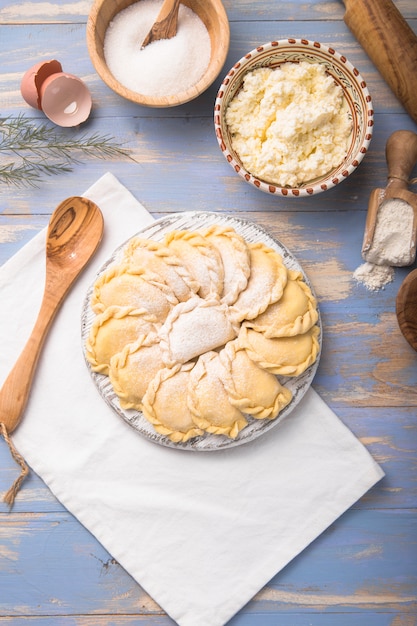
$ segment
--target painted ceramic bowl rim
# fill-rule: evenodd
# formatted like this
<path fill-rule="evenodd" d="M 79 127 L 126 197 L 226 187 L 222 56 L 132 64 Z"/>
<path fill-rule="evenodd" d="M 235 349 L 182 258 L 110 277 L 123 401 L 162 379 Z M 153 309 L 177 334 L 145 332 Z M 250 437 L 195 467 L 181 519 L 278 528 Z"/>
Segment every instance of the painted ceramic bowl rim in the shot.
<path fill-rule="evenodd" d="M 374 116 L 371 97 L 365 81 L 355 66 L 353 66 L 345 56 L 340 54 L 334 49 L 318 42 L 302 39 L 282 39 L 263 44 L 252 50 L 235 63 L 223 80 L 217 94 L 214 109 L 214 123 L 217 140 L 222 153 L 235 172 L 247 182 L 257 188 L 271 195 L 288 198 L 313 195 L 328 190 L 346 179 L 359 165 L 368 151 L 373 132 Z M 327 70 L 342 87 L 348 102 L 353 124 L 352 139 L 347 156 L 339 166 L 325 175 L 294 188 L 284 187 L 259 179 L 244 168 L 237 155 L 232 148 L 224 114 L 229 102 L 240 86 L 246 72 L 260 66 L 277 66 L 285 62 L 304 60 L 314 63 L 319 62 L 325 65 Z"/>

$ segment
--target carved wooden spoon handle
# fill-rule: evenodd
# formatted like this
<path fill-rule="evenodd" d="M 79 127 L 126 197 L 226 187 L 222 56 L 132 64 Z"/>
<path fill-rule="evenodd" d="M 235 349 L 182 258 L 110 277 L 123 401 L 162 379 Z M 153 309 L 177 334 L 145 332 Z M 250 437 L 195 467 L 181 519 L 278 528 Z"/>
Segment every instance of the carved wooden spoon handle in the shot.
<path fill-rule="evenodd" d="M 44 294 L 40 310 L 35 324 L 27 342 L 15 364 L 9 374 L 0 391 L 0 423 L 5 425 L 9 434 L 17 427 L 21 420 L 29 395 L 36 366 L 50 325 L 67 290 L 59 292 L 56 284 L 54 290 L 47 285 Z"/>

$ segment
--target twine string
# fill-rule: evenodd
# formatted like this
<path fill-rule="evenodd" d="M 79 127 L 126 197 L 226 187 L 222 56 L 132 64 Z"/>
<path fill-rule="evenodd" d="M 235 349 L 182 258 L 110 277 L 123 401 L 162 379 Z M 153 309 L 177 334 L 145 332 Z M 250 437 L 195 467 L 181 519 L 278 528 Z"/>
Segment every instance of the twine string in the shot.
<path fill-rule="evenodd" d="M 24 480 L 29 473 L 29 469 L 25 461 L 18 451 L 17 451 L 10 438 L 4 423 L 0 423 L 0 432 L 8 446 L 12 457 L 21 468 L 21 472 L 10 488 L 6 493 L 3 498 L 10 508 L 13 506 L 16 496 Z"/>
<path fill-rule="evenodd" d="M 391 175 L 387 177 L 389 178 L 387 179 L 395 179 L 404 182 L 409 185 L 413 185 L 417 183 L 417 177 L 415 178 L 408 179 L 404 177 L 392 175 Z"/>

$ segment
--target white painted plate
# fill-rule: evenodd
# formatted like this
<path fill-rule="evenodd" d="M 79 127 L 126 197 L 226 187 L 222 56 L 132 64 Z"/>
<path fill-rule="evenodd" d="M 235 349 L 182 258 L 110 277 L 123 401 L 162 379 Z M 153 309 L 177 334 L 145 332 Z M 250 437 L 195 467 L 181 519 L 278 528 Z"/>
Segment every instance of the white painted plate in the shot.
<path fill-rule="evenodd" d="M 293 397 L 291 401 L 274 420 L 263 419 L 259 420 L 246 415 L 249 423 L 234 440 L 222 435 L 208 434 L 194 438 L 186 442 L 174 443 L 167 437 L 156 432 L 153 427 L 140 411 L 132 410 L 125 410 L 121 408 L 108 376 L 92 372 L 90 364 L 86 361 L 88 369 L 99 392 L 112 409 L 134 429 L 154 443 L 183 450 L 202 451 L 211 451 L 223 449 L 249 442 L 266 433 L 287 418 L 303 397 L 310 386 L 317 370 L 321 348 L 322 329 L 319 311 L 318 324 L 321 332 L 319 337 L 320 349 L 316 362 L 298 377 L 286 377 L 278 376 L 278 380 L 293 392 Z M 215 224 L 230 226 L 250 243 L 261 242 L 278 252 L 282 257 L 287 268 L 301 272 L 314 296 L 314 291 L 304 271 L 292 253 L 281 243 L 253 222 L 214 212 L 185 212 L 173 214 L 155 221 L 153 224 L 136 233 L 132 238 L 139 236 L 161 241 L 167 232 L 174 230 L 197 230 Z M 128 242 L 127 241 L 115 250 L 113 254 L 100 269 L 87 292 L 82 311 L 82 343 L 85 356 L 85 346 L 95 315 L 91 309 L 90 304 L 94 283 L 110 264 L 119 262 L 123 250 Z"/>

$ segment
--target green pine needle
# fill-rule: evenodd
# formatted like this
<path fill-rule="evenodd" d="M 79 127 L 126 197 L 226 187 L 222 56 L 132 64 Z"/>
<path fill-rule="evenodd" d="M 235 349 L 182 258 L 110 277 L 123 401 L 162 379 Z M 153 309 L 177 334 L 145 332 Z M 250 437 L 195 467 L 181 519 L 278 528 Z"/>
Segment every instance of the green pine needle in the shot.
<path fill-rule="evenodd" d="M 42 179 L 46 176 L 51 176 L 73 171 L 73 165 L 81 163 L 82 157 L 91 157 L 104 159 L 116 157 L 131 158 L 128 151 L 115 144 L 115 138 L 108 135 L 93 134 L 69 135 L 46 123 L 35 124 L 21 113 L 17 118 L 0 118 L 0 183 L 18 187 L 25 186 L 38 187 Z"/>

